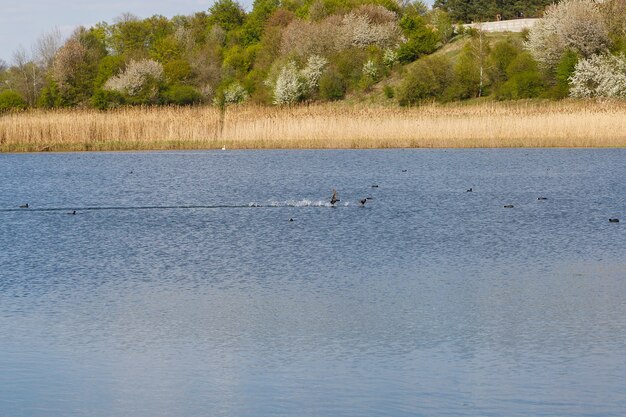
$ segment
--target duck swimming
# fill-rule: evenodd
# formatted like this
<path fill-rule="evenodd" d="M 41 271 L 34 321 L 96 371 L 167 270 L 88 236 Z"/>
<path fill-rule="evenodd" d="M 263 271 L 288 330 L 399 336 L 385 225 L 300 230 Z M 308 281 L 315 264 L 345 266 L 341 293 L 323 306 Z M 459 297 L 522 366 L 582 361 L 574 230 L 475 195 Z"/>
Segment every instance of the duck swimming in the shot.
<path fill-rule="evenodd" d="M 614 223 L 618 223 L 620 222 L 618 218 L 611 218 L 610 217 L 609 222 Z"/>
<path fill-rule="evenodd" d="M 27 203 L 24 204 L 19 206 L 19 208 L 29 208 L 29 204 Z"/>
<path fill-rule="evenodd" d="M 514 205 L 505 205 L 502 207 L 507 208 L 514 208 Z"/>

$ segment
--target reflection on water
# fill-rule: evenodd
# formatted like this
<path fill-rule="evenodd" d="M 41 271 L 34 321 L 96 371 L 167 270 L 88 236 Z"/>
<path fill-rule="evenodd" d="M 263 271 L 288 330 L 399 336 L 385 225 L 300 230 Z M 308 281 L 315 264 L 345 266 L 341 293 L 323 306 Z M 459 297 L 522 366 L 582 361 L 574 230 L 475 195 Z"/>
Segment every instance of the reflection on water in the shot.
<path fill-rule="evenodd" d="M 439 151 L 399 150 L 391 151 L 295 151 L 13 155 L 0 155 L 0 416 L 223 416 L 622 415 L 626 405 L 626 230 L 623 223 L 608 223 L 608 217 L 626 217 L 625 150 L 511 150 Z M 342 199 L 335 209 L 328 204 L 333 187 Z M 358 207 L 360 198 L 372 197 L 365 207 Z"/>

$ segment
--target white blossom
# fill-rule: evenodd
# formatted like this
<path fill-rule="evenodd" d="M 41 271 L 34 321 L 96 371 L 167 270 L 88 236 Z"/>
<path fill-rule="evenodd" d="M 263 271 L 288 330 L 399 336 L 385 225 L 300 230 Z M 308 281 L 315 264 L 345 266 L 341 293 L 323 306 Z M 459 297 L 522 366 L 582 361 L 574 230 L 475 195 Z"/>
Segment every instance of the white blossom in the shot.
<path fill-rule="evenodd" d="M 276 81 L 274 89 L 274 98 L 273 102 L 277 105 L 292 104 L 298 101 L 302 97 L 304 89 L 304 85 L 296 66 L 295 62 L 291 61 L 283 67 Z"/>
<path fill-rule="evenodd" d="M 127 94 L 130 96 L 134 96 L 140 92 L 146 85 L 149 81 L 162 81 L 164 76 L 163 67 L 161 64 L 153 60 L 144 59 L 140 61 L 132 61 L 127 65 L 126 70 L 117 75 L 110 78 L 104 85 L 104 89 Z"/>
<path fill-rule="evenodd" d="M 234 104 L 241 103 L 247 100 L 249 96 L 247 92 L 243 86 L 237 82 L 230 84 L 228 88 L 224 92 L 224 104 Z"/>
<path fill-rule="evenodd" d="M 394 49 L 390 48 L 386 48 L 384 51 L 383 56 L 383 64 L 388 67 L 392 66 L 396 63 L 398 59 L 398 55 L 396 51 Z"/>
<path fill-rule="evenodd" d="M 378 69 L 376 64 L 373 60 L 369 59 L 363 66 L 362 70 L 363 74 L 373 80 L 375 80 L 378 76 Z"/>
<path fill-rule="evenodd" d="M 575 97 L 585 98 L 592 97 L 603 97 L 626 98 L 626 58 L 623 54 L 616 56 L 608 54 L 602 54 L 594 55 L 578 62 L 575 68 L 574 73 L 570 78 L 570 96 Z"/>
<path fill-rule="evenodd" d="M 598 5 L 594 0 L 565 0 L 560 3 L 546 7 L 544 18 L 538 21 L 536 25 L 531 28 L 525 46 L 539 63 L 548 68 L 554 67 L 558 62 L 565 51 L 569 49 L 575 51 L 584 57 L 588 57 L 605 49 L 609 43 L 608 32 Z"/>
<path fill-rule="evenodd" d="M 310 56 L 304 69 L 302 69 L 301 74 L 307 94 L 313 91 L 318 88 L 320 79 L 323 73 L 324 69 L 328 63 L 328 60 L 323 57 L 316 55 Z"/>
<path fill-rule="evenodd" d="M 341 29 L 341 34 L 345 43 L 357 47 L 364 47 L 370 45 L 376 45 L 382 47 L 389 47 L 396 43 L 401 33 L 398 26 L 395 21 L 380 23 L 372 23 L 367 15 L 351 12 L 343 17 Z"/>

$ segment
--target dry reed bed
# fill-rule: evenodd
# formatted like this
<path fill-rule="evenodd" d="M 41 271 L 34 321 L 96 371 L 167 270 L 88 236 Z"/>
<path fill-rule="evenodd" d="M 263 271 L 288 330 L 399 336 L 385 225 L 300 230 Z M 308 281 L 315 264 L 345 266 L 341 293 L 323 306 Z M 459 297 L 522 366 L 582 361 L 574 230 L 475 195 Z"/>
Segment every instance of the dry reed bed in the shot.
<path fill-rule="evenodd" d="M 468 148 L 483 147 L 626 147 L 626 104 L 619 102 L 566 101 L 562 102 L 522 102 L 443 105 L 429 105 L 413 108 L 358 107 L 339 104 L 300 106 L 290 108 L 258 107 L 251 106 L 231 108 L 223 114 L 211 107 L 175 108 L 129 108 L 106 112 L 83 110 L 35 111 L 0 116 L 0 152 L 47 151 L 181 149 L 209 149 L 222 147 L 246 149 L 273 148 L 351 148 L 430 147 Z"/>

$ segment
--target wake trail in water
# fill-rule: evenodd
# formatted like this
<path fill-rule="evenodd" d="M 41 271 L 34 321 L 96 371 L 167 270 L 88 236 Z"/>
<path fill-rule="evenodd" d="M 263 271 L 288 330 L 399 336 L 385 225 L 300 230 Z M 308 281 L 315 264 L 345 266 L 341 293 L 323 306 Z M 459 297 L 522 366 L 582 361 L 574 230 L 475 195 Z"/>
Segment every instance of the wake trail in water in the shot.
<path fill-rule="evenodd" d="M 263 203 L 251 202 L 247 204 L 228 204 L 206 205 L 165 205 L 135 206 L 99 206 L 77 207 L 43 207 L 39 208 L 35 207 L 23 208 L 1 208 L 0 212 L 56 212 L 63 211 L 70 212 L 74 211 L 78 212 L 85 211 L 104 211 L 159 210 L 174 210 L 197 209 L 236 209 L 259 208 L 302 208 L 309 207 L 330 208 L 334 207 L 329 202 L 320 200 L 316 201 L 312 200 L 305 199 L 301 200 L 273 201 Z M 343 203 L 342 205 L 336 204 L 335 207 L 348 207 L 351 203 Z"/>

